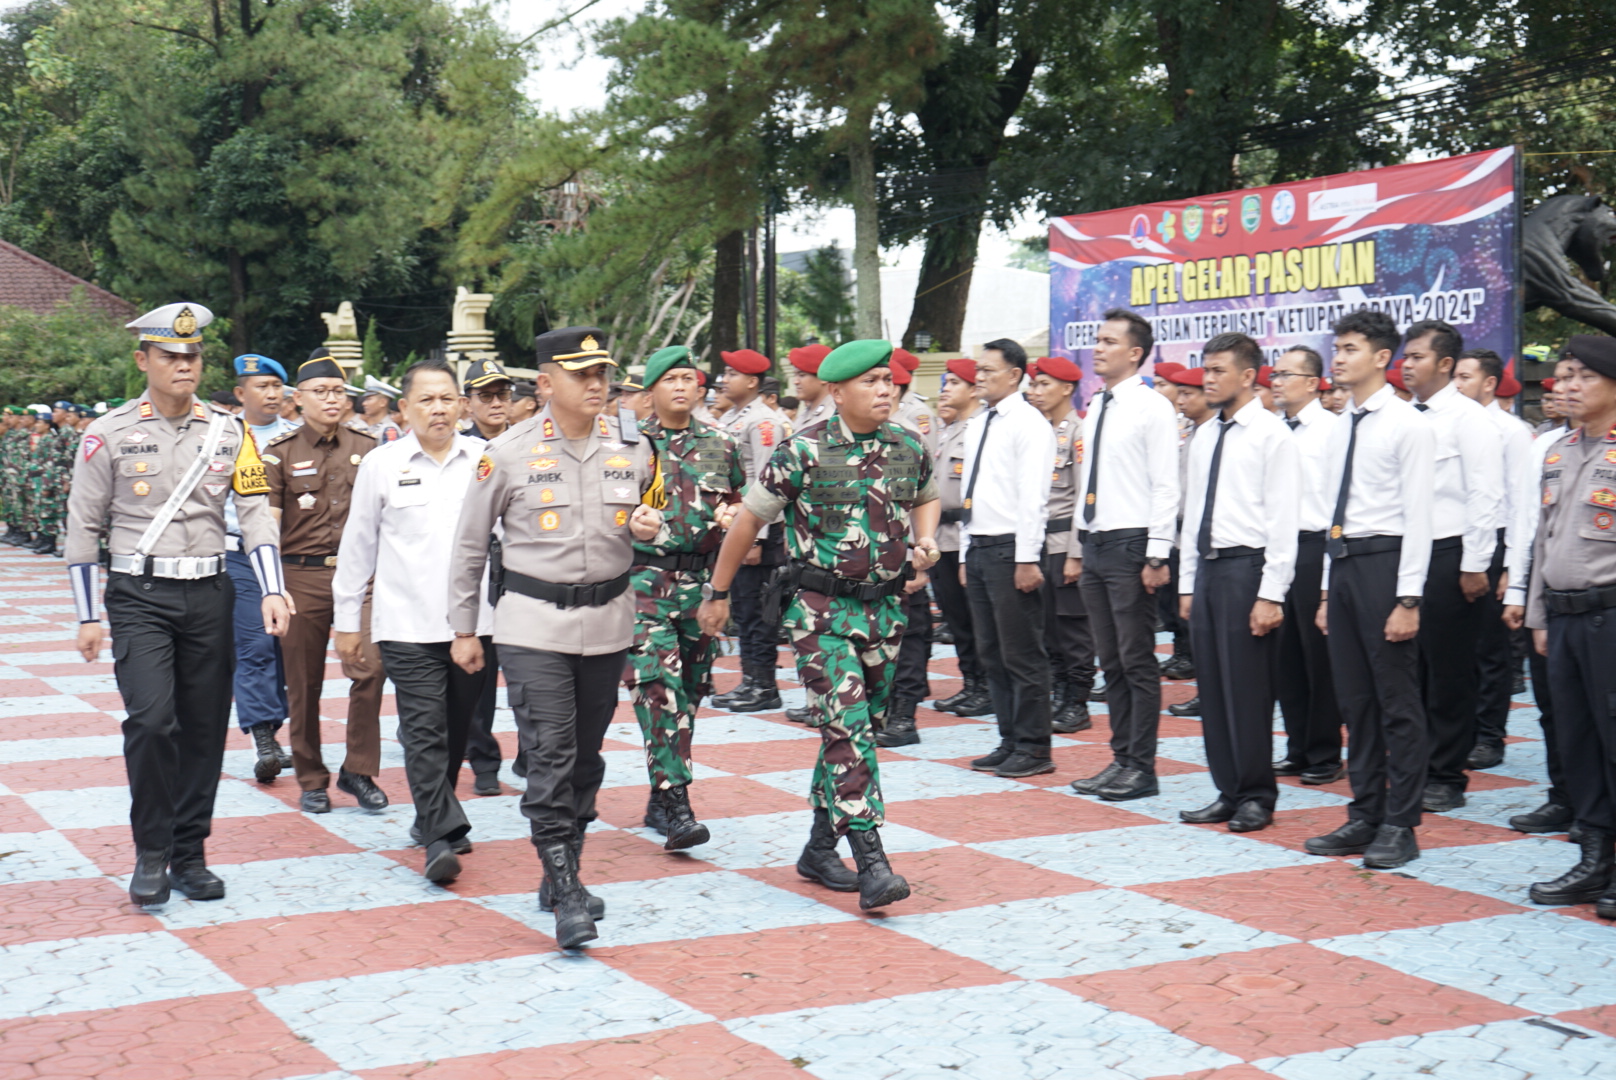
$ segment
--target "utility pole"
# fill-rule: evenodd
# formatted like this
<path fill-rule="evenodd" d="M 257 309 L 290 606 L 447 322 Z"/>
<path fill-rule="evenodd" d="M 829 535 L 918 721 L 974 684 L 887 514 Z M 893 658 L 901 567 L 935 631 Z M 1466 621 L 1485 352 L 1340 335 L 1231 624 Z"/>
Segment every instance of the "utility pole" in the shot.
<path fill-rule="evenodd" d="M 776 213 L 778 201 L 777 195 L 771 190 L 766 199 L 764 225 L 763 281 L 764 305 L 763 353 L 772 360 L 776 360 L 776 341 L 778 320 L 777 273 L 777 244 Z"/>

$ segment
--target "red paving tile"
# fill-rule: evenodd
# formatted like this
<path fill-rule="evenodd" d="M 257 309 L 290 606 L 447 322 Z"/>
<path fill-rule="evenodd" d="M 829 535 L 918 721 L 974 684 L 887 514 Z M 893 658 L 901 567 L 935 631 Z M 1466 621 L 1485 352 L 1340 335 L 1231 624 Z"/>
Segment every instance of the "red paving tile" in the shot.
<path fill-rule="evenodd" d="M 19 832 L 38 832 L 50 830 L 49 824 L 20 796 L 0 795 L 0 833 Z"/>
<path fill-rule="evenodd" d="M 1273 1080 L 1275 1075 L 1248 1064 L 1239 1064 L 1212 1070 L 1202 1070 L 1169 1077 L 1159 1077 L 1152 1080 Z"/>
<path fill-rule="evenodd" d="M 121 694 L 116 691 L 84 693 L 73 695 L 77 700 L 82 701 L 94 709 L 106 711 L 120 710 L 124 708 L 124 704 Z"/>
<path fill-rule="evenodd" d="M 44 737 L 57 738 L 121 734 L 120 722 L 104 712 L 92 712 L 52 714 L 48 716 L 22 715 L 0 718 L 0 741 L 36 739 Z"/>
<path fill-rule="evenodd" d="M 117 884 L 101 877 L 52 881 L 0 884 L 0 945 L 12 945 L 30 941 L 49 941 L 109 934 L 138 933 L 162 930 L 162 924 L 153 916 L 143 914 L 127 903 L 127 892 Z"/>
<path fill-rule="evenodd" d="M 1159 824 L 1156 820 L 1118 807 L 1084 799 L 1060 797 L 1043 791 L 1017 791 L 887 803 L 888 820 L 964 844 Z"/>
<path fill-rule="evenodd" d="M 864 922 L 781 929 L 636 946 L 591 948 L 589 956 L 719 1019 L 875 1000 L 906 994 L 1011 981 L 1010 977 L 990 967 Z"/>
<path fill-rule="evenodd" d="M 111 757 L 79 758 L 40 762 L 24 762 L 0 766 L 0 783 L 20 794 L 49 790 L 64 790 L 90 787 L 125 786 L 128 782 L 123 756 Z"/>
<path fill-rule="evenodd" d="M 1131 889 L 1186 907 L 1221 916 L 1258 929 L 1297 938 L 1314 939 L 1460 922 L 1521 911 L 1518 905 L 1397 875 L 1362 870 L 1338 859 L 1323 859 L 1308 865 L 1135 886 Z"/>
<path fill-rule="evenodd" d="M 1556 1014 L 1554 1020 L 1572 1023 L 1616 1038 L 1616 1005 L 1606 1005 L 1588 1009 Z"/>
<path fill-rule="evenodd" d="M 469 900 L 454 900 L 427 904 L 249 920 L 199 928 L 177 930 L 173 932 L 243 985 L 256 988 L 419 968 L 494 960 L 555 950 L 553 940 Z"/>
<path fill-rule="evenodd" d="M 73 677 L 93 675 L 101 675 L 110 676 L 114 674 L 114 665 L 109 662 L 92 664 L 79 661 L 62 664 L 29 664 L 23 669 L 36 678 L 44 679 L 60 677 Z M 6 653 L 0 653 L 0 663 L 7 663 Z M 14 646 L 15 651 L 35 651 L 31 645 L 25 650 Z"/>
<path fill-rule="evenodd" d="M 20 697 L 44 697 L 57 695 L 58 691 L 47 683 L 36 677 L 25 679 L 12 679 L 0 680 L 0 699 Z"/>
<path fill-rule="evenodd" d="M 1409 976 L 1367 960 L 1337 955 L 1307 944 L 1297 944 L 1048 981 L 1106 1007 L 1148 1019 L 1181 1036 L 1245 1059 L 1298 1054 L 1527 1016 L 1527 1012 L 1476 995 Z"/>
<path fill-rule="evenodd" d="M 209 864 L 221 866 L 244 862 L 350 853 L 361 850 L 301 815 L 278 813 L 257 817 L 215 818 L 206 848 Z M 61 833 L 105 873 L 119 875 L 128 874 L 133 864 L 134 852 L 129 826 L 117 825 L 91 829 L 65 829 Z"/>
<path fill-rule="evenodd" d="M 1526 786 L 1530 786 L 1531 781 L 1488 772 L 1473 771 L 1469 773 L 1468 790 L 1474 792 Z"/>
<path fill-rule="evenodd" d="M 671 876 L 712 871 L 718 868 L 687 853 L 669 853 L 658 844 L 626 832 L 603 830 L 590 832 L 584 848 L 581 876 L 586 885 L 645 880 Z M 533 846 L 527 839 L 479 842 L 473 834 L 474 852 L 461 857 L 462 875 L 446 887 L 457 896 L 503 895 L 537 890 L 543 874 Z M 424 848 L 413 847 L 379 853 L 419 872 L 424 866 Z"/>
<path fill-rule="evenodd" d="M 1346 821 L 1346 806 L 1285 810 L 1285 794 L 1280 792 L 1279 807 L 1269 828 L 1248 835 L 1252 838 L 1302 852 L 1306 839 L 1333 831 Z M 1427 813 L 1415 834 L 1422 849 L 1496 843 L 1522 838 L 1520 834 L 1504 827 Z M 1199 827 L 1222 831 L 1224 825 Z"/>
<path fill-rule="evenodd" d="M 816 738 L 745 743 L 701 745 L 699 719 L 693 757 L 696 763 L 728 773 L 742 775 L 812 768 L 816 760 L 820 743 Z"/>
<path fill-rule="evenodd" d="M 8 1080 L 84 1078 L 88 1080 L 181 1080 L 270 1080 L 332 1071 L 336 1064 L 294 1034 L 247 991 L 8 1021 L 0 1029 L 0 1075 Z"/>

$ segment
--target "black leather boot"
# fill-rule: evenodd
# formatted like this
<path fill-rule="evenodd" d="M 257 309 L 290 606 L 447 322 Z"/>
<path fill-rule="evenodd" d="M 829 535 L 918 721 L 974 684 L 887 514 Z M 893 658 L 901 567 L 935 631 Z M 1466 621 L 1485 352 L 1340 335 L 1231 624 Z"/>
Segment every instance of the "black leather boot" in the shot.
<path fill-rule="evenodd" d="M 643 820 L 644 827 L 651 829 L 662 835 L 666 836 L 668 832 L 668 823 L 666 811 L 662 801 L 662 789 L 653 786 L 649 791 L 647 805 Z"/>
<path fill-rule="evenodd" d="M 1051 684 L 1051 716 L 1058 715 L 1066 706 L 1070 700 L 1073 689 L 1070 683 L 1064 677 L 1052 675 Z"/>
<path fill-rule="evenodd" d="M 837 837 L 830 824 L 828 810 L 816 807 L 813 812 L 813 824 L 810 838 L 802 852 L 796 865 L 797 872 L 801 877 L 818 883 L 834 891 L 845 892 L 858 891 L 860 879 L 856 873 L 847 869 L 837 852 Z"/>
<path fill-rule="evenodd" d="M 588 910 L 587 898 L 578 876 L 576 855 L 571 842 L 556 842 L 539 848 L 539 855 L 544 868 L 545 884 L 548 888 L 555 918 L 555 938 L 562 949 L 574 949 L 598 937 L 594 920 Z"/>
<path fill-rule="evenodd" d="M 249 729 L 258 755 L 254 767 L 255 777 L 261 783 L 268 783 L 281 773 L 282 767 L 280 761 L 280 749 L 275 738 L 274 725 L 266 721 L 254 725 Z"/>
<path fill-rule="evenodd" d="M 1419 851 L 1413 828 L 1383 824 L 1378 829 L 1374 839 L 1365 850 L 1363 862 L 1364 867 L 1374 869 L 1393 869 L 1419 858 Z"/>
<path fill-rule="evenodd" d="M 1614 835 L 1599 829 L 1585 828 L 1581 831 L 1578 844 L 1582 854 L 1579 862 L 1564 874 L 1552 881 L 1533 884 L 1528 892 L 1533 903 L 1548 905 L 1567 905 L 1598 901 L 1612 884 Z"/>
<path fill-rule="evenodd" d="M 916 727 L 915 710 L 916 702 L 906 699 L 899 698 L 894 700 L 882 729 L 875 737 L 876 744 L 881 747 L 896 747 L 918 744 L 921 740 Z"/>
<path fill-rule="evenodd" d="M 605 900 L 585 890 L 586 906 L 591 918 L 598 922 L 604 919 L 606 912 Z M 542 912 L 549 913 L 553 912 L 553 903 L 551 898 L 549 877 L 541 882 L 539 893 L 539 905 Z M 575 861 L 578 866 L 581 884 L 581 856 L 585 832 L 585 827 L 580 827 L 572 845 Z"/>
<path fill-rule="evenodd" d="M 936 699 L 932 701 L 930 707 L 936 711 L 943 712 L 952 712 L 955 706 L 969 696 L 971 679 L 963 681 L 959 691 L 945 698 Z"/>
<path fill-rule="evenodd" d="M 1570 808 L 1551 801 L 1528 813 L 1511 817 L 1508 822 L 1510 828 L 1523 833 L 1534 834 L 1553 833 L 1565 831 L 1571 826 L 1574 816 Z"/>
<path fill-rule="evenodd" d="M 132 902 L 142 906 L 155 906 L 164 904 L 170 899 L 170 885 L 166 870 L 170 854 L 168 850 L 137 848 L 137 863 L 129 885 L 129 895 Z"/>
<path fill-rule="evenodd" d="M 784 714 L 788 721 L 808 726 L 812 724 L 814 715 L 810 706 L 799 708 L 790 708 L 785 710 Z"/>
<path fill-rule="evenodd" d="M 712 696 L 709 703 L 713 708 L 726 709 L 731 708 L 731 701 L 750 692 L 755 678 L 755 671 L 752 665 L 743 661 L 742 668 L 742 677 L 740 683 L 732 690 Z"/>
<path fill-rule="evenodd" d="M 957 703 L 952 710 L 955 715 L 968 718 L 989 715 L 994 712 L 994 706 L 985 679 L 967 680 L 967 698 Z"/>
<path fill-rule="evenodd" d="M 54 555 L 56 544 L 56 538 L 54 534 L 46 534 L 42 533 L 33 549 L 35 553 L 46 555 Z"/>
<path fill-rule="evenodd" d="M 848 837 L 858 869 L 858 880 L 860 896 L 860 908 L 866 910 L 884 906 L 909 897 L 910 890 L 906 880 L 892 871 L 882 847 L 878 830 L 873 828 L 865 830 L 849 830 Z"/>
<path fill-rule="evenodd" d="M 184 857 L 174 857 L 168 871 L 168 880 L 171 887 L 194 901 L 207 901 L 223 899 L 225 895 L 225 883 L 207 868 L 201 855 Z"/>
<path fill-rule="evenodd" d="M 773 667 L 757 672 L 750 693 L 732 699 L 727 708 L 732 711 L 745 712 L 771 711 L 781 709 L 783 703 L 779 693 Z"/>
<path fill-rule="evenodd" d="M 669 787 L 662 792 L 662 804 L 666 813 L 667 829 L 664 849 L 671 851 L 681 850 L 707 843 L 711 839 L 708 828 L 697 821 L 690 806 L 687 785 Z"/>
<path fill-rule="evenodd" d="M 1194 679 L 1195 675 L 1194 663 L 1190 655 L 1175 649 L 1174 653 L 1161 664 L 1161 676 L 1166 679 L 1179 680 L 1185 680 Z"/>
<path fill-rule="evenodd" d="M 1065 705 L 1052 716 L 1052 729 L 1054 733 L 1069 734 L 1090 729 L 1093 725 L 1086 702 L 1086 695 L 1077 684 L 1068 684 L 1069 691 Z"/>

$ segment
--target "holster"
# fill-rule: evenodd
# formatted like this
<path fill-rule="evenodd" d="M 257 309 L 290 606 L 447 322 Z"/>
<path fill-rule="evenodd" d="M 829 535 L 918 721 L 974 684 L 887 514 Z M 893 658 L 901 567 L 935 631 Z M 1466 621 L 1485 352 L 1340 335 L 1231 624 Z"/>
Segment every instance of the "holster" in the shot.
<path fill-rule="evenodd" d="M 502 543 L 497 537 L 490 535 L 488 549 L 488 601 L 491 606 L 496 606 L 503 592 L 504 572 L 502 555 L 503 551 Z"/>
<path fill-rule="evenodd" d="M 796 572 L 795 563 L 787 562 L 773 568 L 760 591 L 760 610 L 762 621 L 773 643 L 777 643 L 782 639 L 781 626 L 784 614 L 800 587 L 800 574 Z"/>

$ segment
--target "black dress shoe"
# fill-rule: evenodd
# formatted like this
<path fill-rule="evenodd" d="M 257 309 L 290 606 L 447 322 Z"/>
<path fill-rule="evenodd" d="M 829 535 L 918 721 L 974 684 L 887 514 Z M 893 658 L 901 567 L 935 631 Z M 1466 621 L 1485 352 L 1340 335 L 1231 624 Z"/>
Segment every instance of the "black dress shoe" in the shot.
<path fill-rule="evenodd" d="M 331 812 L 331 805 L 327 791 L 323 789 L 305 790 L 300 795 L 299 807 L 302 812 L 313 814 L 322 814 Z"/>
<path fill-rule="evenodd" d="M 457 855 L 463 855 L 470 854 L 473 850 L 473 844 L 468 834 L 447 842 L 451 843 L 451 850 Z M 423 842 L 422 834 L 417 826 L 412 825 L 409 831 L 412 842 L 420 846 Z"/>
<path fill-rule="evenodd" d="M 497 772 L 475 773 L 473 789 L 478 796 L 497 796 L 501 794 L 502 788 Z"/>
<path fill-rule="evenodd" d="M 1113 761 L 1099 773 L 1091 777 L 1074 781 L 1069 786 L 1077 793 L 1087 795 L 1093 795 L 1102 787 L 1111 782 L 1123 768 L 1118 762 Z"/>
<path fill-rule="evenodd" d="M 1070 734 L 1090 729 L 1094 726 L 1086 705 L 1081 695 L 1074 694 L 1063 709 L 1052 718 L 1052 732 L 1062 734 Z"/>
<path fill-rule="evenodd" d="M 166 870 L 169 859 L 169 851 L 161 849 L 137 849 L 137 863 L 128 888 L 131 902 L 143 906 L 155 906 L 164 904 L 170 899 L 170 883 Z"/>
<path fill-rule="evenodd" d="M 813 711 L 808 707 L 785 709 L 784 714 L 786 719 L 791 722 L 806 725 L 810 725 L 813 718 Z"/>
<path fill-rule="evenodd" d="M 1597 900 L 1595 906 L 1595 913 L 1598 918 L 1609 920 L 1616 920 L 1616 887 L 1613 888 Z"/>
<path fill-rule="evenodd" d="M 933 700 L 929 707 L 935 711 L 944 712 L 952 712 L 954 706 L 969 695 L 969 687 L 962 684 L 961 689 L 954 694 L 944 698 Z"/>
<path fill-rule="evenodd" d="M 1007 744 L 1002 744 L 988 754 L 971 762 L 971 769 L 975 771 L 994 772 L 1014 754 L 1014 747 Z"/>
<path fill-rule="evenodd" d="M 1304 847 L 1308 853 L 1321 856 L 1346 856 L 1365 852 L 1377 836 L 1378 828 L 1375 824 L 1350 818 L 1345 824 L 1330 833 L 1305 840 Z"/>
<path fill-rule="evenodd" d="M 337 782 L 338 788 L 354 797 L 362 809 L 372 813 L 379 812 L 388 806 L 388 798 L 375 784 L 372 778 L 341 769 Z"/>
<path fill-rule="evenodd" d="M 1382 824 L 1378 829 L 1373 841 L 1364 852 L 1363 867 L 1375 869 L 1394 869 L 1419 858 L 1420 854 L 1413 828 Z"/>
<path fill-rule="evenodd" d="M 1523 833 L 1534 834 L 1553 833 L 1567 830 L 1575 818 L 1570 808 L 1551 801 L 1528 813 L 1511 817 L 1507 822 L 1510 828 Z"/>
<path fill-rule="evenodd" d="M 1503 762 L 1505 757 L 1505 748 L 1503 742 L 1494 740 L 1480 741 L 1474 746 L 1467 758 L 1465 768 L 1471 770 L 1482 770 L 1494 768 Z"/>
<path fill-rule="evenodd" d="M 1258 831 L 1272 824 L 1273 814 L 1270 809 L 1253 800 L 1243 802 L 1228 823 L 1228 831 L 1235 833 L 1244 833 Z"/>
<path fill-rule="evenodd" d="M 208 869 L 201 858 L 172 863 L 168 872 L 168 880 L 172 888 L 194 901 L 207 901 L 223 899 L 225 895 L 225 886 L 223 881 Z"/>
<path fill-rule="evenodd" d="M 1422 805 L 1425 812 L 1440 813 L 1464 807 L 1466 803 L 1466 798 L 1463 790 L 1455 786 L 1438 784 L 1428 784 L 1424 789 Z"/>
<path fill-rule="evenodd" d="M 428 880 L 438 884 L 443 884 L 454 880 L 461 873 L 461 864 L 453 849 L 453 842 L 446 839 L 439 839 L 427 845 L 423 876 Z"/>
<path fill-rule="evenodd" d="M 1233 803 L 1220 796 L 1211 804 L 1198 810 L 1180 811 L 1178 816 L 1182 822 L 1193 824 L 1210 824 L 1227 822 L 1234 817 L 1237 808 Z"/>
<path fill-rule="evenodd" d="M 1107 801 L 1126 801 L 1159 795 L 1159 785 L 1156 775 L 1146 773 L 1141 770 L 1123 768 L 1109 783 L 1093 792 L 1100 798 Z"/>
<path fill-rule="evenodd" d="M 1177 717 L 1199 717 L 1201 713 L 1201 707 L 1198 695 L 1188 701 L 1168 706 L 1166 710 L 1170 715 Z"/>
<path fill-rule="evenodd" d="M 1089 702 L 1106 702 L 1108 695 L 1108 687 L 1102 684 L 1091 689 L 1088 695 Z"/>
<path fill-rule="evenodd" d="M 1306 766 L 1287 758 L 1274 763 L 1273 771 L 1276 776 L 1299 776 L 1306 770 Z"/>
<path fill-rule="evenodd" d="M 1163 678 L 1174 680 L 1190 680 L 1195 678 L 1195 669 L 1192 659 L 1188 656 L 1181 654 L 1174 654 L 1161 664 L 1160 671 Z"/>
<path fill-rule="evenodd" d="M 1299 775 L 1300 782 L 1307 785 L 1317 786 L 1332 783 L 1342 778 L 1345 774 L 1345 766 L 1341 763 L 1302 771 Z"/>
<path fill-rule="evenodd" d="M 1613 835 L 1602 830 L 1588 828 L 1582 831 L 1579 840 L 1581 858 L 1575 866 L 1553 881 L 1533 884 L 1528 891 L 1533 903 L 1549 905 L 1568 905 L 1597 901 L 1609 891 L 1613 877 Z"/>
<path fill-rule="evenodd" d="M 994 708 L 990 692 L 985 680 L 967 681 L 966 696 L 952 706 L 951 711 L 956 715 L 966 718 L 974 718 L 994 714 Z"/>
<path fill-rule="evenodd" d="M 1049 755 L 1037 755 L 1018 749 L 994 770 L 996 776 L 1003 778 L 1023 778 L 1055 771 L 1055 764 Z"/>

